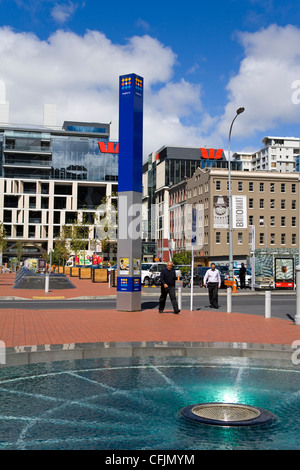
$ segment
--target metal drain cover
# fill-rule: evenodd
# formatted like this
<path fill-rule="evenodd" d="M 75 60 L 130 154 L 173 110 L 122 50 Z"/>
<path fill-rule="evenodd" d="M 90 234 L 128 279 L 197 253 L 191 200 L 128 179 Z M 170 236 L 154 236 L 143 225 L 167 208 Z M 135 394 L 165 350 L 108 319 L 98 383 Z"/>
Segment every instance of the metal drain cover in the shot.
<path fill-rule="evenodd" d="M 271 413 L 260 408 L 242 404 L 228 403 L 203 403 L 186 407 L 181 410 L 181 414 L 188 419 L 199 423 L 223 426 L 241 426 L 263 424 L 267 423 L 275 419 L 275 416 Z"/>

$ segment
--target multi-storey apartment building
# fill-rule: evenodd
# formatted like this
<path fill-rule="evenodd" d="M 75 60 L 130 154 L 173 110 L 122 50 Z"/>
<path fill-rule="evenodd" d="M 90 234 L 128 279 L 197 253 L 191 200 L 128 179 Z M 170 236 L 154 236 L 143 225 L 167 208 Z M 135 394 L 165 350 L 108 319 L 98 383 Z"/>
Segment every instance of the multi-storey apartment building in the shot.
<path fill-rule="evenodd" d="M 296 156 L 299 155 L 299 138 L 289 137 L 264 137 L 262 140 L 264 147 L 258 151 L 253 155 L 253 170 L 267 170 L 281 172 L 294 172 L 296 165 Z"/>
<path fill-rule="evenodd" d="M 299 138 L 291 137 L 270 137 L 266 136 L 262 140 L 264 147 L 253 153 L 249 153 L 237 152 L 233 154 L 233 159 L 242 162 L 243 170 L 250 171 L 270 171 L 283 173 L 296 171 L 296 160 L 299 155 Z"/>
<path fill-rule="evenodd" d="M 231 171 L 232 189 L 233 249 L 234 262 L 245 262 L 252 249 L 265 248 L 296 248 L 298 244 L 298 174 L 292 173 L 282 173 L 266 171 L 247 172 L 243 171 Z M 187 196 L 186 202 L 193 205 L 202 204 L 204 208 L 204 245 L 195 250 L 195 264 L 206 264 L 213 260 L 224 264 L 228 263 L 229 254 L 228 207 L 228 169 L 202 169 L 198 168 L 192 177 L 187 182 L 186 192 Z M 251 240 L 254 233 L 255 239 Z"/>
<path fill-rule="evenodd" d="M 0 220 L 5 226 L 8 242 L 8 246 L 3 259 L 6 261 L 17 254 L 16 242 L 21 239 L 23 259 L 27 257 L 39 257 L 53 249 L 54 240 L 61 232 L 63 225 L 70 225 L 76 220 L 81 220 L 83 212 L 87 221 L 92 222 L 95 211 L 105 198 L 110 198 L 117 193 L 118 169 L 118 144 L 109 141 L 110 125 L 102 123 L 65 122 L 62 128 L 32 127 L 14 127 L 8 124 L 0 128 Z M 91 241 L 94 235 L 90 234 Z"/>

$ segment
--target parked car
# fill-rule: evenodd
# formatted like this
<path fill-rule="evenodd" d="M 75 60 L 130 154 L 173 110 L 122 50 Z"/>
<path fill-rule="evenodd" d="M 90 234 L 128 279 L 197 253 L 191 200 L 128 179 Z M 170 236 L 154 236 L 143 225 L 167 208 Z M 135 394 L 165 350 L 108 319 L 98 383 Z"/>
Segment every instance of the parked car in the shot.
<path fill-rule="evenodd" d="M 142 264 L 141 279 L 141 283 L 147 286 L 151 284 L 151 279 L 153 279 L 158 276 L 160 276 L 161 270 L 165 267 L 167 263 L 161 262 L 155 262 L 157 263 L 153 263 L 146 269 L 143 268 L 144 263 Z M 177 278 L 181 276 L 180 270 L 175 270 Z"/>
<path fill-rule="evenodd" d="M 203 287 L 203 283 L 204 277 L 206 273 L 210 268 L 210 265 L 209 267 L 205 266 L 200 266 L 194 269 L 194 284 L 198 284 L 201 287 Z M 227 279 L 228 275 L 228 266 L 222 266 L 216 265 L 216 270 L 217 268 L 220 272 L 221 280 L 221 287 L 225 287 L 224 281 Z"/>

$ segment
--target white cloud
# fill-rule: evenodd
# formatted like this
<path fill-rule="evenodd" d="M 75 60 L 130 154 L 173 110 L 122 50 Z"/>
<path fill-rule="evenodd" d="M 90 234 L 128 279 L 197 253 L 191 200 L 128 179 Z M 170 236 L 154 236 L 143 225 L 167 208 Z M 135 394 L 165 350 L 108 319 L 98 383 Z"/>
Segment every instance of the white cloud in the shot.
<path fill-rule="evenodd" d="M 77 9 L 78 8 L 78 4 L 71 1 L 70 1 L 66 4 L 55 4 L 51 11 L 51 15 L 53 19 L 57 22 L 61 24 L 65 23 L 74 13 Z"/>
<path fill-rule="evenodd" d="M 1 66 L 0 79 L 6 83 L 7 99 L 10 103 L 10 119 L 11 123 L 42 124 L 44 103 L 55 104 L 57 108 L 57 124 L 61 126 L 64 120 L 98 121 L 112 122 L 112 137 L 118 139 L 118 98 L 119 76 L 128 73 L 136 73 L 144 77 L 144 156 L 157 149 L 167 141 L 172 144 L 174 139 L 182 144 L 186 142 L 186 136 L 196 134 L 196 130 L 182 125 L 182 119 L 201 108 L 200 88 L 182 79 L 178 84 L 172 80 L 177 58 L 173 51 L 148 35 L 130 38 L 124 45 L 114 44 L 102 33 L 95 31 L 87 31 L 83 37 L 74 33 L 59 30 L 43 42 L 33 34 L 17 33 L 8 28 L 0 28 L 0 56 Z"/>
<path fill-rule="evenodd" d="M 263 137 L 265 131 L 279 124 L 289 124 L 297 122 L 300 116 L 300 108 L 291 101 L 293 92 L 292 85 L 295 80 L 300 79 L 300 56 L 299 52 L 300 34 L 300 29 L 290 25 L 283 27 L 273 25 L 254 33 L 239 33 L 238 38 L 245 49 L 245 56 L 240 65 L 239 73 L 230 80 L 227 86 L 229 100 L 224 113 L 220 120 L 218 131 L 223 135 L 228 135 L 230 122 L 234 118 L 236 109 L 241 106 L 245 106 L 245 113 L 237 119 L 235 126 L 235 135 L 244 137 L 258 133 Z"/>
<path fill-rule="evenodd" d="M 32 34 L 15 32 L 7 27 L 0 28 L 0 79 L 6 84 L 6 100 L 10 102 L 10 119 L 11 123 L 43 124 L 43 104 L 55 104 L 57 108 L 57 124 L 61 126 L 64 120 L 71 120 L 112 122 L 112 139 L 118 139 L 118 96 L 119 76 L 128 73 L 136 73 L 144 77 L 144 157 L 164 145 L 204 145 L 218 147 L 226 146 L 230 124 L 238 107 L 244 106 L 246 111 L 235 123 L 234 136 L 246 139 L 253 134 L 259 139 L 276 124 L 299 122 L 300 106 L 293 103 L 292 97 L 295 92 L 291 85 L 300 79 L 300 57 L 298 50 L 300 39 L 300 30 L 292 26 L 280 27 L 274 25 L 254 33 L 239 33 L 238 38 L 244 48 L 245 54 L 237 74 L 230 79 L 227 85 L 228 103 L 221 116 L 212 116 L 202 103 L 203 85 L 196 85 L 186 80 L 174 80 L 174 74 L 177 63 L 177 56 L 171 49 L 149 35 L 130 37 L 124 45 L 114 43 L 100 31 L 88 31 L 82 36 L 70 32 L 59 30 L 44 41 Z"/>

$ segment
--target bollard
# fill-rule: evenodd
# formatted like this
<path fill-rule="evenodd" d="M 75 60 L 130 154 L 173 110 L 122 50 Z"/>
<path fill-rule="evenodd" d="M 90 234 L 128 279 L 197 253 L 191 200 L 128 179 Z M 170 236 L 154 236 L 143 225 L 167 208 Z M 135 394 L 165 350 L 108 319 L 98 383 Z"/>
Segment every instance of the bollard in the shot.
<path fill-rule="evenodd" d="M 178 284 L 178 307 L 180 311 L 182 307 L 182 291 L 181 284 Z"/>
<path fill-rule="evenodd" d="M 48 293 L 49 291 L 49 274 L 47 271 L 45 274 L 45 293 Z"/>
<path fill-rule="evenodd" d="M 232 313 L 232 286 L 227 286 L 227 313 Z"/>
<path fill-rule="evenodd" d="M 271 291 L 265 291 L 265 318 L 270 318 L 271 316 Z"/>
<path fill-rule="evenodd" d="M 111 272 L 112 271 L 108 270 L 108 286 L 110 289 L 111 285 Z"/>

